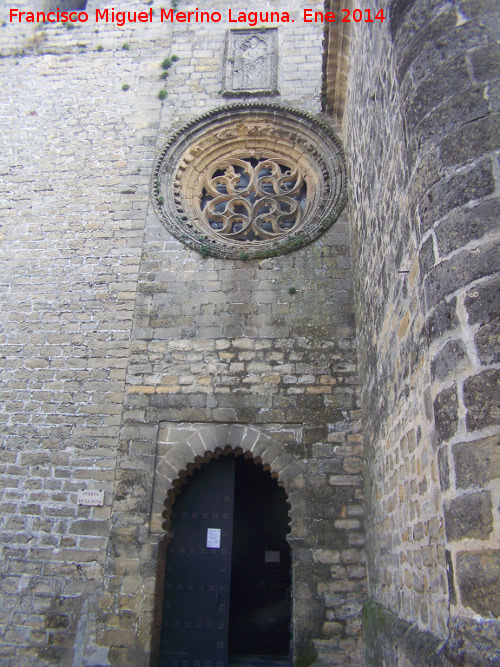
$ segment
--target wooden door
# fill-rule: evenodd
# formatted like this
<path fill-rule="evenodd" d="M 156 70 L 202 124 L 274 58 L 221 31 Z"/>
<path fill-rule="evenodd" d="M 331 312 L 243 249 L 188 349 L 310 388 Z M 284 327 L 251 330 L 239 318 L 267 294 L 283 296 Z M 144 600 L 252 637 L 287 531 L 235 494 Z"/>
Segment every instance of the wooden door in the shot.
<path fill-rule="evenodd" d="M 168 547 L 165 580 L 159 667 L 226 667 L 228 654 L 229 609 L 230 593 L 234 494 L 235 458 L 231 456 L 212 461 L 196 472 L 180 493 L 173 506 L 171 530 L 173 537 Z"/>

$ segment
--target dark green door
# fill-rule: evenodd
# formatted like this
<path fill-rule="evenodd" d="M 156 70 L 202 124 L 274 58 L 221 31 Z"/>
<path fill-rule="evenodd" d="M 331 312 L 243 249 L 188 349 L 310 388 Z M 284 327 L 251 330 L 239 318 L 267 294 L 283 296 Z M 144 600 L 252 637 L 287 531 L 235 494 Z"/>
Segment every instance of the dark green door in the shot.
<path fill-rule="evenodd" d="M 288 655 L 290 642 L 290 601 L 291 571 L 290 548 L 286 539 L 288 531 L 288 506 L 285 492 L 269 474 L 251 460 L 229 455 L 210 462 L 195 471 L 176 498 L 172 509 L 170 530 L 173 536 L 167 548 L 161 630 L 159 667 L 227 667 L 228 653 L 236 656 L 258 654 Z"/>
<path fill-rule="evenodd" d="M 176 499 L 173 507 L 171 529 L 173 537 L 168 547 L 165 577 L 165 583 L 159 667 L 226 667 L 228 651 L 229 612 L 234 495 L 235 458 L 231 456 L 212 461 L 194 474 Z"/>

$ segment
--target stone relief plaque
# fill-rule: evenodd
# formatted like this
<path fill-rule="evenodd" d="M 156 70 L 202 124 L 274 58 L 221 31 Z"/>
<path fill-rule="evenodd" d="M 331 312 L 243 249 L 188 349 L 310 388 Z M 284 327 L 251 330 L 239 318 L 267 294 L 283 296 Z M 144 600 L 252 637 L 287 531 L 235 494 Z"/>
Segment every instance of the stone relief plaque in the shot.
<path fill-rule="evenodd" d="M 278 94 L 278 29 L 266 29 L 264 30 L 228 30 L 224 64 L 223 91 L 226 96 L 237 96 L 241 94 Z"/>

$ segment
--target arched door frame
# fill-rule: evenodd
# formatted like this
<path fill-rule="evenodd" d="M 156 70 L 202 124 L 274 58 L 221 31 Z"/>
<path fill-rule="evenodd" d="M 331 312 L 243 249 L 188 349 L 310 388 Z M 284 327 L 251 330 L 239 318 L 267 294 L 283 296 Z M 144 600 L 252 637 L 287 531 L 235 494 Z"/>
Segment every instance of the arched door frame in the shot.
<path fill-rule="evenodd" d="M 213 459 L 231 453 L 253 459 L 255 464 L 259 464 L 284 487 L 288 497 L 291 530 L 287 537 L 293 552 L 294 543 L 304 537 L 305 524 L 304 472 L 300 463 L 286 451 L 286 445 L 259 427 L 246 425 L 202 424 L 162 424 L 159 429 L 150 524 L 150 533 L 158 536 L 158 565 L 156 581 L 155 606 L 151 651 L 151 666 L 157 663 L 163 589 L 163 581 L 167 549 L 169 541 L 170 511 L 177 494 L 193 471 Z M 292 629 L 295 624 L 294 613 L 292 604 Z M 292 567 L 292 591 L 295 585 Z"/>
<path fill-rule="evenodd" d="M 286 444 L 280 441 L 267 431 L 256 426 L 236 424 L 187 424 L 169 423 L 160 425 L 155 465 L 154 481 L 150 523 L 150 534 L 158 535 L 162 540 L 166 531 L 164 513 L 170 498 L 174 496 L 188 472 L 214 457 L 217 450 L 223 451 L 226 447 L 234 451 L 241 450 L 243 455 L 252 457 L 256 463 L 260 463 L 284 486 L 290 505 L 291 530 L 288 541 L 293 545 L 293 540 L 304 538 L 305 499 L 304 495 L 305 477 L 302 464 L 286 451 Z"/>

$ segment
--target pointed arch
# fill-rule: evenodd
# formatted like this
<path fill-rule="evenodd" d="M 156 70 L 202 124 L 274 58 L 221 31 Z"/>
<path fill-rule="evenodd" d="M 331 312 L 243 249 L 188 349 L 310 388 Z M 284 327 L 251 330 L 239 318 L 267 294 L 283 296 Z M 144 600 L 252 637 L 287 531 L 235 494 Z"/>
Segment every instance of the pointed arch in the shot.
<path fill-rule="evenodd" d="M 290 541 L 304 536 L 305 501 L 304 494 L 304 472 L 300 463 L 287 450 L 287 443 L 277 439 L 263 426 L 236 424 L 211 424 L 203 423 L 193 424 L 165 423 L 160 425 L 155 466 L 155 473 L 150 524 L 150 533 L 163 537 L 168 526 L 168 512 L 175 496 L 184 481 L 194 470 L 210 460 L 226 453 L 235 453 L 252 459 L 270 473 L 286 491 L 290 508 Z"/>

